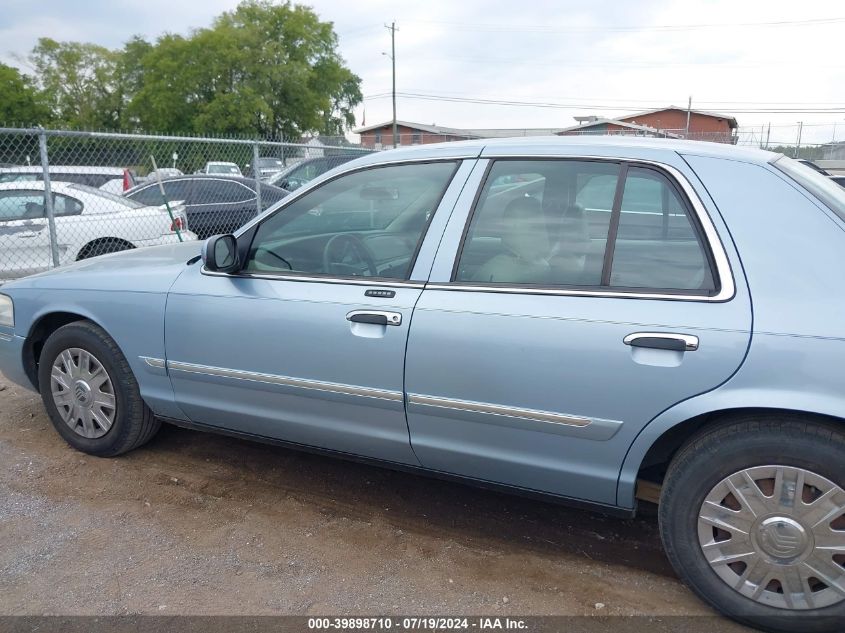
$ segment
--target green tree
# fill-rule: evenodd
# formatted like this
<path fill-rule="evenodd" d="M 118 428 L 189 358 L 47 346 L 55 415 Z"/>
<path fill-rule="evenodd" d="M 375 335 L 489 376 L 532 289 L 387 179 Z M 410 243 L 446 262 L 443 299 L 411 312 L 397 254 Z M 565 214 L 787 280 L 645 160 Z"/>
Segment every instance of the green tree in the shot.
<path fill-rule="evenodd" d="M 73 42 L 58 42 L 49 38 L 41 38 L 28 58 L 35 69 L 35 76 L 57 123 L 66 126 L 90 129 L 117 129 L 120 124 L 123 97 L 119 87 L 119 74 L 118 70 L 121 53 L 94 44 Z"/>
<path fill-rule="evenodd" d="M 337 51 L 337 37 L 330 22 L 321 22 L 312 9 L 288 2 L 276 5 L 264 0 L 246 0 L 234 10 L 218 17 L 210 28 L 197 30 L 188 38 L 165 34 L 141 59 L 143 81 L 130 105 L 130 113 L 144 128 L 172 132 L 221 133 L 295 138 L 306 132 L 337 134 L 354 122 L 352 110 L 361 100 L 360 79 L 347 68 Z"/>
<path fill-rule="evenodd" d="M 42 97 L 29 78 L 19 72 L 16 68 L 0 63 L 0 124 L 9 125 L 43 125 L 49 123 L 50 117 L 50 112 Z"/>

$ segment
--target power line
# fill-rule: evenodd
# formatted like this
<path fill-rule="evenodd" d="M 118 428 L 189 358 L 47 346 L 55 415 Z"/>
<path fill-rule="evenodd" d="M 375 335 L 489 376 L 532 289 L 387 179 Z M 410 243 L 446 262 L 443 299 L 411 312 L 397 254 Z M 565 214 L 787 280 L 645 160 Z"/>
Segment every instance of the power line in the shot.
<path fill-rule="evenodd" d="M 696 99 L 696 104 L 710 106 L 721 105 L 725 106 L 734 105 L 785 106 L 810 106 L 817 107 L 828 105 L 839 107 L 845 107 L 845 101 L 813 101 L 809 102 L 793 101 L 775 102 L 767 100 L 743 101 L 709 101 Z M 582 97 L 578 99 L 563 97 L 549 97 L 556 103 L 574 102 L 579 103 L 583 102 L 598 103 L 623 103 L 627 104 L 636 103 L 640 104 L 669 103 L 676 99 L 677 95 L 675 97 L 642 99 L 620 99 L 600 97 Z M 471 96 L 465 92 L 441 90 L 425 88 L 409 88 L 405 91 L 410 94 L 435 94 L 458 97 L 487 98 L 497 99 L 486 95 Z M 386 90 L 365 96 L 367 99 L 391 94 Z"/>
<path fill-rule="evenodd" d="M 409 19 L 404 22 L 432 24 L 455 27 L 459 30 L 482 31 L 529 32 L 571 33 L 622 32 L 651 31 L 679 31 L 720 28 L 787 27 L 821 26 L 845 22 L 845 17 L 834 17 L 803 20 L 785 20 L 761 22 L 731 23 L 719 23 L 664 25 L 611 26 L 589 27 L 566 27 L 562 28 L 546 25 L 483 24 L 479 23 L 417 19 Z"/>
<path fill-rule="evenodd" d="M 482 98 L 459 97 L 444 95 L 404 92 L 397 92 L 396 96 L 408 99 L 500 106 L 544 108 L 570 110 L 578 109 L 582 110 L 587 109 L 606 111 L 631 110 L 647 110 L 665 108 L 665 104 L 648 107 L 641 105 L 632 106 L 583 103 L 573 103 L 565 104 L 561 103 Z M 732 108 L 731 113 L 782 114 L 812 114 L 816 113 L 835 114 L 845 113 L 845 105 L 833 107 L 801 108 Z M 387 94 L 378 94 L 365 97 L 367 101 L 392 96 Z"/>

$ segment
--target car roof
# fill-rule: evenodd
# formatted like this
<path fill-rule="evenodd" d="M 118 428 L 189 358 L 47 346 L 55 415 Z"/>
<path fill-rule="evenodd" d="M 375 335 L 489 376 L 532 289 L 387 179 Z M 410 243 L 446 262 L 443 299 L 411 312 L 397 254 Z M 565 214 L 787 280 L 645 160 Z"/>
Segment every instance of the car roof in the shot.
<path fill-rule="evenodd" d="M 169 176 L 160 179 L 162 183 L 185 180 L 232 181 L 242 184 L 254 190 L 256 181 L 255 179 L 247 177 L 225 174 L 181 174 L 183 175 Z M 158 179 L 153 179 L 139 184 L 123 193 L 128 194 L 149 186 L 157 185 Z M 287 193 L 287 191 L 279 187 L 262 182 L 261 187 L 262 190 L 268 189 L 281 191 Z"/>
<path fill-rule="evenodd" d="M 58 166 L 52 165 L 48 168 L 50 172 L 59 174 L 64 173 L 75 173 L 113 175 L 122 176 L 125 168 L 113 167 L 91 166 Z M 14 167 L 6 167 L 0 168 L 0 173 L 40 173 L 43 171 L 41 166 L 16 166 Z"/>
<path fill-rule="evenodd" d="M 210 165 L 233 165 L 237 166 L 237 164 L 233 162 L 225 161 L 209 161 L 205 164 Z"/>
<path fill-rule="evenodd" d="M 408 160 L 419 160 L 443 158 L 468 158 L 531 154 L 548 156 L 559 155 L 571 155 L 574 151 L 587 156 L 593 151 L 602 155 L 615 155 L 622 158 L 635 158 L 661 152 L 715 157 L 759 164 L 765 164 L 776 158 L 779 154 L 758 149 L 711 142 L 643 137 L 619 136 L 563 136 L 517 137 L 461 141 L 404 147 L 367 154 L 357 160 L 358 165 Z"/>

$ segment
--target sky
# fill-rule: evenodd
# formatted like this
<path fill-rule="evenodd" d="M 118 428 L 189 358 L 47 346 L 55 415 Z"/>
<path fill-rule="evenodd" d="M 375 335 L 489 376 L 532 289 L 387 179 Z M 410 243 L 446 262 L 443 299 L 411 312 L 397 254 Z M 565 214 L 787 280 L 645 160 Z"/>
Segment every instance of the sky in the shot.
<path fill-rule="evenodd" d="M 391 119 L 390 33 L 384 23 L 396 22 L 397 119 L 453 127 L 490 128 L 566 127 L 575 124 L 574 116 L 595 115 L 611 117 L 669 105 L 685 106 L 690 97 L 695 108 L 735 115 L 743 131 L 743 142 L 758 142 L 771 123 L 770 144 L 795 144 L 799 121 L 803 121 L 802 143 L 820 143 L 845 139 L 845 6 L 840 0 L 797 3 L 792 0 L 637 0 L 629 2 L 614 0 L 573 1 L 569 0 L 425 0 L 306 0 L 323 20 L 333 21 L 344 59 L 361 80 L 365 101 L 356 111 L 358 123 L 374 124 Z M 25 57 L 39 37 L 92 42 L 116 48 L 135 34 L 153 40 L 164 32 L 183 33 L 209 25 L 215 16 L 238 5 L 236 0 L 209 0 L 181 3 L 170 0 L 38 0 L 5 0 L 0 29 L 0 60 L 27 70 Z M 465 99 L 541 103 L 546 107 L 469 102 Z"/>

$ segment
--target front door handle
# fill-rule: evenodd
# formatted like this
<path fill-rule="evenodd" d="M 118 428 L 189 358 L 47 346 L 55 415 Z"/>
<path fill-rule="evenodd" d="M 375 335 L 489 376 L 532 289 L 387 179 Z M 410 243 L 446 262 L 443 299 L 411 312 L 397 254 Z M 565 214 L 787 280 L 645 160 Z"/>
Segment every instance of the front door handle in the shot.
<path fill-rule="evenodd" d="M 699 340 L 697 336 L 692 335 L 668 333 L 642 332 L 635 332 L 624 337 L 623 343 L 635 347 L 640 347 L 684 352 L 697 350 L 699 345 Z"/>
<path fill-rule="evenodd" d="M 346 320 L 356 323 L 365 323 L 369 324 L 399 326 L 402 321 L 402 317 L 401 313 L 395 312 L 372 310 L 356 310 L 349 312 L 346 316 Z"/>

